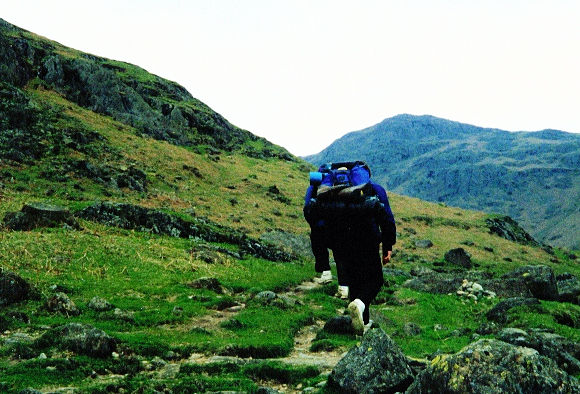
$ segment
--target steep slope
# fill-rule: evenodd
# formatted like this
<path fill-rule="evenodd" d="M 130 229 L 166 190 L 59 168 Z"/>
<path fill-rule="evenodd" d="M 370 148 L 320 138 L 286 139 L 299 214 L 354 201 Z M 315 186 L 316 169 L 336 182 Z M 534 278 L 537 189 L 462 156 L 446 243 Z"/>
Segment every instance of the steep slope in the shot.
<path fill-rule="evenodd" d="M 360 159 L 367 161 L 374 172 L 373 176 L 396 192 L 428 200 L 466 208 L 507 214 L 515 218 L 535 237 L 550 244 L 576 248 L 580 246 L 580 135 L 551 130 L 515 133 L 494 129 L 486 129 L 428 116 L 399 115 L 363 130 L 347 134 L 316 155 L 305 157 L 309 161 L 316 164 L 336 160 Z"/>
<path fill-rule="evenodd" d="M 0 18 L 0 68 L 3 82 L 22 89 L 29 84 L 56 91 L 68 100 L 97 113 L 106 115 L 135 128 L 141 133 L 182 146 L 194 146 L 199 150 L 203 145 L 225 150 L 243 150 L 249 155 L 279 157 L 288 160 L 293 159 L 285 150 L 233 125 L 200 101 L 194 98 L 182 86 L 151 74 L 136 66 L 95 56 L 71 49 L 18 28 Z"/>

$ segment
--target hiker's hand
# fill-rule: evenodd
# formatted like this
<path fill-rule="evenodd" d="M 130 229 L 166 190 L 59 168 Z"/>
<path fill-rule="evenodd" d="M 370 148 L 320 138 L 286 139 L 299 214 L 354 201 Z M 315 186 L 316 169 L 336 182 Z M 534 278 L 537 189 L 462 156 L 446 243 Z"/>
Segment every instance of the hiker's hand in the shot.
<path fill-rule="evenodd" d="M 392 251 L 388 251 L 386 255 L 383 255 L 383 265 L 385 265 L 390 262 L 392 253 Z"/>

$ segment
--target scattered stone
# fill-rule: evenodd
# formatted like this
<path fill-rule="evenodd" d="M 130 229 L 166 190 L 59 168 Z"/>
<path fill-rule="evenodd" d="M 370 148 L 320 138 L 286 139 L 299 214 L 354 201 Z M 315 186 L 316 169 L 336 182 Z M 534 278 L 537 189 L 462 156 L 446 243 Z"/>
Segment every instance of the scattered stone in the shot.
<path fill-rule="evenodd" d="M 118 341 L 107 334 L 103 331 L 89 325 L 74 323 L 70 323 L 51 330 L 41 336 L 37 342 L 38 347 L 56 347 L 62 350 L 69 350 L 77 353 L 94 357 L 108 357 L 116 350 Z"/>
<path fill-rule="evenodd" d="M 431 240 L 426 239 L 424 240 L 415 240 L 414 243 L 416 247 L 421 248 L 429 248 L 433 246 L 433 244 Z"/>
<path fill-rule="evenodd" d="M 494 334 L 498 329 L 497 324 L 494 322 L 484 322 L 476 329 L 476 333 L 480 335 L 487 335 Z"/>
<path fill-rule="evenodd" d="M 364 336 L 359 346 L 354 346 L 337 364 L 328 378 L 327 388 L 341 392 L 362 392 L 371 393 L 404 391 L 413 381 L 413 373 L 404 354 L 391 338 L 381 329 L 374 329 L 367 332 Z"/>
<path fill-rule="evenodd" d="M 272 303 L 277 297 L 277 294 L 271 291 L 263 291 L 255 295 L 254 299 L 264 304 L 268 305 Z"/>
<path fill-rule="evenodd" d="M 87 307 L 93 310 L 98 312 L 102 312 L 112 310 L 116 307 L 101 297 L 96 296 L 91 299 L 87 305 Z"/>
<path fill-rule="evenodd" d="M 457 248 L 448 251 L 444 257 L 445 261 L 451 264 L 459 266 L 468 269 L 472 267 L 471 257 L 469 253 L 468 253 L 462 248 Z"/>
<path fill-rule="evenodd" d="M 406 228 L 403 228 L 403 230 L 413 235 L 416 235 L 416 230 L 412 228 L 408 227 L 404 227 Z"/>
<path fill-rule="evenodd" d="M 431 392 L 435 389 L 439 392 L 449 392 L 458 393 L 462 392 L 483 393 L 501 392 L 538 393 L 580 393 L 580 385 L 578 381 L 559 368 L 554 361 L 541 355 L 535 350 L 525 347 L 516 346 L 497 340 L 482 339 L 465 347 L 459 352 L 453 355 L 441 355 L 436 357 L 424 371 L 420 373 L 406 392 L 410 394 Z"/>
<path fill-rule="evenodd" d="M 422 277 L 420 276 L 429 275 L 433 275 L 434 273 L 435 272 L 431 269 L 427 267 L 419 266 L 421 267 L 416 267 L 411 269 L 410 274 L 413 276 Z"/>
<path fill-rule="evenodd" d="M 0 267 L 0 307 L 23 301 L 28 299 L 31 297 L 32 289 L 28 282 L 13 272 L 7 271 Z"/>
<path fill-rule="evenodd" d="M 284 295 L 279 295 L 271 291 L 262 291 L 255 296 L 253 299 L 263 305 L 269 305 L 278 307 L 284 309 L 292 307 L 300 303 L 297 300 Z"/>
<path fill-rule="evenodd" d="M 134 316 L 134 312 L 121 310 L 120 308 L 115 308 L 113 312 L 113 316 L 117 319 L 128 322 L 133 323 L 135 320 Z"/>
<path fill-rule="evenodd" d="M 68 316 L 77 316 L 81 314 L 80 310 L 76 306 L 74 302 L 64 293 L 59 292 L 49 297 L 46 303 L 46 307 L 49 311 L 59 313 Z"/>
<path fill-rule="evenodd" d="M 494 251 L 494 249 L 490 247 L 484 247 L 484 249 L 485 251 L 493 253 Z"/>
<path fill-rule="evenodd" d="M 515 307 L 522 306 L 539 306 L 540 304 L 539 300 L 535 298 L 522 298 L 519 297 L 515 298 L 511 298 L 501 301 L 497 304 L 489 311 L 486 313 L 486 317 L 490 320 L 500 323 L 507 323 L 507 312 L 511 309 Z"/>
<path fill-rule="evenodd" d="M 389 277 L 394 277 L 399 276 L 403 277 L 410 278 L 410 274 L 408 272 L 398 269 L 392 268 L 387 266 L 382 268 L 383 275 Z"/>
<path fill-rule="evenodd" d="M 490 299 L 491 298 L 495 298 L 496 294 L 491 291 L 484 290 L 482 286 L 476 282 L 471 282 L 464 278 L 460 288 L 455 292 L 458 296 L 472 300 L 477 301 L 482 298 Z"/>
<path fill-rule="evenodd" d="M 65 208 L 39 202 L 24 204 L 20 212 L 11 212 L 7 213 L 4 219 L 4 224 L 8 229 L 18 231 L 29 231 L 41 227 L 65 227 L 80 230 L 80 226 L 72 214 Z"/>
<path fill-rule="evenodd" d="M 421 330 L 420 326 L 414 323 L 410 322 L 409 323 L 405 323 L 403 327 L 403 333 L 407 336 L 417 336 L 421 334 Z"/>
<path fill-rule="evenodd" d="M 226 293 L 225 288 L 221 284 L 218 279 L 214 278 L 207 277 L 203 277 L 186 284 L 190 287 L 196 289 L 205 289 L 213 291 L 218 294 L 222 294 Z"/>
<path fill-rule="evenodd" d="M 438 274 L 434 272 L 431 274 L 425 274 L 405 281 L 402 285 L 404 287 L 413 289 L 413 290 L 426 292 L 434 294 L 444 294 L 455 293 L 462 283 L 462 278 L 451 275 Z"/>

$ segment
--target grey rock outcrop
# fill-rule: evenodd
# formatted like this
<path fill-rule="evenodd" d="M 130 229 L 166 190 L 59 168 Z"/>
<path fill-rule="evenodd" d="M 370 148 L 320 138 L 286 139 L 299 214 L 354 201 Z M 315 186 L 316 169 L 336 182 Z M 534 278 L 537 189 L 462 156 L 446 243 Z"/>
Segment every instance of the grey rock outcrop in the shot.
<path fill-rule="evenodd" d="M 503 216 L 501 217 L 486 219 L 486 223 L 489 229 L 490 233 L 495 234 L 505 239 L 525 245 L 535 246 L 539 246 L 539 243 L 529 234 L 514 220 L 508 216 Z"/>
<path fill-rule="evenodd" d="M 504 278 L 511 278 L 522 281 L 531 293 L 533 297 L 545 300 L 554 300 L 558 299 L 558 289 L 555 275 L 551 267 L 543 265 L 539 265 L 535 266 L 526 266 L 520 267 L 505 275 Z"/>
<path fill-rule="evenodd" d="M 29 299 L 32 293 L 32 289 L 28 282 L 13 272 L 7 271 L 0 267 L 0 307 Z"/>
<path fill-rule="evenodd" d="M 557 276 L 558 300 L 564 302 L 570 302 L 576 304 L 580 304 L 580 280 L 572 274 L 567 273 Z"/>
<path fill-rule="evenodd" d="M 66 208 L 38 202 L 24 205 L 20 212 L 11 212 L 7 213 L 4 219 L 4 224 L 6 228 L 19 231 L 28 231 L 40 227 L 56 227 L 67 226 L 76 229 L 80 229 L 80 226 L 72 214 Z"/>
<path fill-rule="evenodd" d="M 210 242 L 224 242 L 238 245 L 240 258 L 247 254 L 273 261 L 290 261 L 295 257 L 280 250 L 276 247 L 265 242 L 259 242 L 238 231 L 209 221 L 195 218 L 191 222 L 158 210 L 145 208 L 137 205 L 100 202 L 88 207 L 77 213 L 79 217 L 108 225 L 127 229 L 131 229 L 182 238 L 197 238 Z"/>
<path fill-rule="evenodd" d="M 407 391 L 408 394 L 429 393 L 540 393 L 580 393 L 580 386 L 578 380 L 570 376 L 558 367 L 554 361 L 541 355 L 536 350 L 526 347 L 517 346 L 496 340 L 483 339 L 467 346 L 454 355 L 445 355 L 437 356 L 425 370 L 419 374 L 414 382 Z"/>
<path fill-rule="evenodd" d="M 413 374 L 406 357 L 392 339 L 381 329 L 377 328 L 368 331 L 364 336 L 360 345 L 353 347 L 337 364 L 329 376 L 327 383 L 328 388 L 336 391 L 353 393 L 357 392 L 374 393 L 392 393 L 405 390 L 411 383 L 413 379 Z"/>
<path fill-rule="evenodd" d="M 559 335 L 546 332 L 532 330 L 528 332 L 520 329 L 512 328 L 504 328 L 498 335 L 498 339 L 517 346 L 523 346 L 535 349 L 542 355 L 554 360 L 561 369 L 572 375 L 577 375 L 580 371 L 580 344 L 574 342 Z"/>
<path fill-rule="evenodd" d="M 113 351 L 117 350 L 118 340 L 110 336 L 103 331 L 92 326 L 78 323 L 70 323 L 65 325 L 52 329 L 39 338 L 37 342 L 37 347 L 56 347 L 60 349 L 73 351 L 79 354 L 87 355 L 93 357 L 109 357 Z"/>

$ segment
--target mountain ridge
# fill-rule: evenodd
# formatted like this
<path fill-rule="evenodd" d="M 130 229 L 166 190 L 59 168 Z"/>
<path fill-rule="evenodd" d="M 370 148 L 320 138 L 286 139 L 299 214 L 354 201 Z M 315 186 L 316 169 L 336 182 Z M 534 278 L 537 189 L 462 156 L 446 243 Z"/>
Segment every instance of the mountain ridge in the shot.
<path fill-rule="evenodd" d="M 580 135 L 549 129 L 532 132 L 513 132 L 497 129 L 479 127 L 435 117 L 430 115 L 418 116 L 403 114 L 385 120 L 369 128 L 349 133 L 338 139 L 318 154 L 306 156 L 306 160 L 316 165 L 325 162 L 359 159 L 367 161 L 373 170 L 373 176 L 395 192 L 435 202 L 442 202 L 464 208 L 507 214 L 515 218 L 536 237 L 547 243 L 573 248 L 580 247 L 580 208 L 576 203 L 580 198 Z"/>

